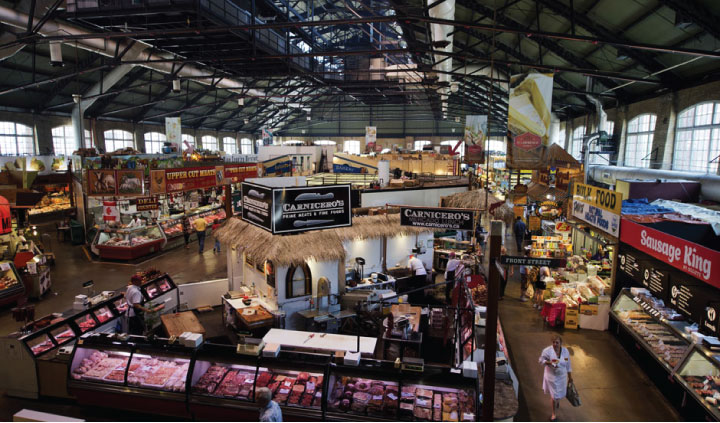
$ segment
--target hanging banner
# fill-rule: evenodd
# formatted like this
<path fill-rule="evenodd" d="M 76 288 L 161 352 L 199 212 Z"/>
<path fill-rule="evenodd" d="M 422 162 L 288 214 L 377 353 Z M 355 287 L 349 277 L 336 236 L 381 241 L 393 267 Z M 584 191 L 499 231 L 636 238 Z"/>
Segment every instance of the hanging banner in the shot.
<path fill-rule="evenodd" d="M 488 119 L 487 115 L 467 115 L 464 131 L 464 142 L 468 145 L 483 145 L 488 131 L 487 124 L 488 126 Z"/>
<path fill-rule="evenodd" d="M 117 194 L 117 187 L 115 170 L 88 170 L 88 196 L 113 196 Z"/>
<path fill-rule="evenodd" d="M 376 142 L 377 128 L 374 126 L 366 126 L 365 129 L 365 143 L 367 147 L 370 143 L 373 143 L 373 147 Z"/>
<path fill-rule="evenodd" d="M 157 210 L 159 207 L 159 205 L 157 197 L 154 196 L 150 197 L 142 197 L 136 199 L 136 209 L 138 212 L 142 211 Z"/>
<path fill-rule="evenodd" d="M 150 170 L 150 194 L 162 194 L 166 193 L 166 183 L 165 170 Z"/>
<path fill-rule="evenodd" d="M 474 227 L 474 212 L 468 210 L 444 208 L 433 208 L 411 207 L 400 206 L 400 222 L 401 226 L 407 226 L 446 229 L 465 230 L 473 231 Z"/>
<path fill-rule="evenodd" d="M 7 234 L 12 232 L 12 218 L 11 209 L 8 200 L 4 197 L 0 195 L 0 234 Z"/>
<path fill-rule="evenodd" d="M 116 176 L 118 184 L 118 195 L 125 196 L 143 195 L 144 191 L 144 174 L 143 170 L 116 170 Z"/>
<path fill-rule="evenodd" d="M 108 222 L 114 222 L 120 220 L 119 216 L 119 212 L 115 201 L 103 201 L 103 221 Z"/>
<path fill-rule="evenodd" d="M 181 146 L 182 139 L 181 126 L 181 117 L 165 117 L 166 134 L 167 142 L 171 143 L 176 149 L 175 151 L 180 152 L 182 151 Z"/>
<path fill-rule="evenodd" d="M 225 172 L 225 178 L 229 178 L 232 183 L 238 183 L 243 181 L 247 178 L 253 178 L 258 176 L 257 171 L 257 164 L 251 163 L 243 163 L 241 164 L 227 164 L 224 166 Z"/>
<path fill-rule="evenodd" d="M 262 144 L 265 145 L 269 145 L 273 144 L 273 134 L 269 129 L 263 128 L 261 130 L 261 134 Z"/>
<path fill-rule="evenodd" d="M 244 221 L 272 232 L 272 189 L 264 186 L 243 182 L 241 187 L 242 197 L 242 210 L 241 217 Z"/>
<path fill-rule="evenodd" d="M 200 168 L 168 169 L 165 172 L 167 193 L 185 191 L 196 189 L 212 187 L 216 185 L 216 171 L 215 167 L 204 167 Z"/>
<path fill-rule="evenodd" d="M 334 185 L 328 186 L 277 188 L 273 190 L 273 209 L 272 230 L 274 234 L 299 232 L 313 230 L 348 226 L 352 226 L 352 217 L 350 196 L 351 192 L 350 185 Z"/>
<path fill-rule="evenodd" d="M 626 219 L 622 219 L 623 231 L 619 240 L 657 259 L 689 274 L 720 289 L 720 274 L 717 263 L 720 263 L 720 252 L 705 247 L 636 223 Z"/>
<path fill-rule="evenodd" d="M 553 74 L 545 74 L 533 72 L 511 76 L 510 81 L 510 88 L 508 104 L 508 129 L 510 133 L 510 138 L 507 148 L 507 155 L 508 167 L 514 169 L 537 169 L 545 167 L 543 160 L 545 153 L 545 148 L 549 143 L 549 133 L 551 117 L 551 108 L 553 85 Z"/>

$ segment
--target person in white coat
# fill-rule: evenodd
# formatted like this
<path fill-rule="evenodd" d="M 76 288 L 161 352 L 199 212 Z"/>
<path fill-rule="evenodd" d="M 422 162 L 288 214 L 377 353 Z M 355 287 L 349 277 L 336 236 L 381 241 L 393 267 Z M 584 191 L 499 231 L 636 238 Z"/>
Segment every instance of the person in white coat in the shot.
<path fill-rule="evenodd" d="M 566 348 L 562 346 L 562 338 L 557 334 L 552 336 L 552 345 L 544 349 L 539 359 L 539 363 L 544 366 L 543 389 L 545 393 L 550 395 L 552 411 L 550 421 L 556 421 L 556 410 L 559 406 L 559 400 L 566 396 L 568 383 L 572 382 L 572 372 L 569 352 Z"/>

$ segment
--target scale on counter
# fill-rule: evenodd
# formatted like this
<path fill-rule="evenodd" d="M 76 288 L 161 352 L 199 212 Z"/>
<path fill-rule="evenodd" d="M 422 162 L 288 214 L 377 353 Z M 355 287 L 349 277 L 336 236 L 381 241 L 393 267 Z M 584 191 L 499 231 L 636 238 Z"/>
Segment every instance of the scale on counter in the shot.
<path fill-rule="evenodd" d="M 422 373 L 424 370 L 424 360 L 421 358 L 405 357 L 402 361 L 401 369 L 403 370 L 417 372 Z"/>

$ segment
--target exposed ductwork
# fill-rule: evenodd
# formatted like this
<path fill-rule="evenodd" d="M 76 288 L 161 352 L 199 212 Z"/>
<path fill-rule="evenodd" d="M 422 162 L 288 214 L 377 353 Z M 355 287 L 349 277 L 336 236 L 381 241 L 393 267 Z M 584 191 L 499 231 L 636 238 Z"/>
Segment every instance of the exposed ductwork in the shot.
<path fill-rule="evenodd" d="M 701 194 L 704 199 L 715 201 L 720 201 L 720 175 L 703 174 L 688 172 L 654 169 L 608 166 L 597 165 L 595 166 L 588 166 L 588 174 L 591 179 L 597 182 L 609 185 L 615 185 L 618 179 L 651 179 L 674 180 L 686 180 L 701 182 Z"/>
<path fill-rule="evenodd" d="M 263 91 L 254 89 L 244 90 L 244 82 L 231 78 L 223 77 L 219 81 L 208 71 L 188 63 L 179 70 L 178 77 L 191 79 L 205 85 L 211 85 L 215 82 L 217 87 L 227 89 L 239 94 L 248 94 L 254 96 L 266 96 Z M 116 51 L 124 51 L 128 43 L 101 39 L 85 39 L 73 43 L 72 45 L 109 57 L 114 57 Z M 40 29 L 39 34 L 45 36 L 64 34 L 75 35 L 91 34 L 91 32 L 68 23 L 55 20 L 48 20 Z M 148 61 L 168 59 L 179 57 L 171 53 L 157 53 L 150 44 L 135 40 L 135 44 L 141 46 L 141 51 L 134 57 L 130 58 L 126 55 L 120 60 Z M 27 28 L 29 16 L 7 7 L 0 6 L 0 22 L 23 30 Z M 146 63 L 139 65 L 167 75 L 173 72 L 173 62 L 156 62 L 154 63 Z M 36 17 L 35 22 L 40 21 Z"/>
<path fill-rule="evenodd" d="M 453 26 L 438 24 L 430 24 L 433 47 L 433 49 L 449 53 L 453 53 Z M 428 12 L 431 18 L 450 20 L 455 20 L 455 0 L 446 0 L 430 8 Z M 438 55 L 434 55 L 434 69 L 439 71 L 439 83 L 451 83 L 451 77 L 448 73 L 452 71 L 452 56 Z M 449 95 L 449 88 L 444 87 L 439 90 L 440 95 Z M 447 111 L 447 101 L 442 101 L 442 107 L 443 111 Z M 431 0 L 427 0 L 428 7 L 435 1 Z M 445 44 L 442 48 L 438 46 Z"/>

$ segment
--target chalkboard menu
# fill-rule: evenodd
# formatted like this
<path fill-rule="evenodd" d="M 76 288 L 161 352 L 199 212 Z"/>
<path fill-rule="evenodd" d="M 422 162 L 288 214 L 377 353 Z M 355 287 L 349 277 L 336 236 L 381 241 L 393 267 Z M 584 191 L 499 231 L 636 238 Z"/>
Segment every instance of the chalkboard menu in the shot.
<path fill-rule="evenodd" d="M 640 262 L 636 254 L 627 252 L 623 252 L 623 253 L 619 255 L 619 270 L 628 275 L 635 281 L 641 281 L 641 273 Z"/>
<path fill-rule="evenodd" d="M 703 286 L 699 283 L 695 283 L 686 278 L 673 274 L 670 278 L 670 285 L 669 305 L 676 310 L 690 319 L 695 322 L 702 322 L 705 312 L 705 308 L 711 301 L 711 293 Z"/>
<path fill-rule="evenodd" d="M 642 285 L 646 288 L 656 297 L 665 301 L 667 301 L 669 292 L 669 271 L 663 268 L 659 268 L 653 265 L 652 261 L 642 261 L 640 266 L 642 270 Z"/>

